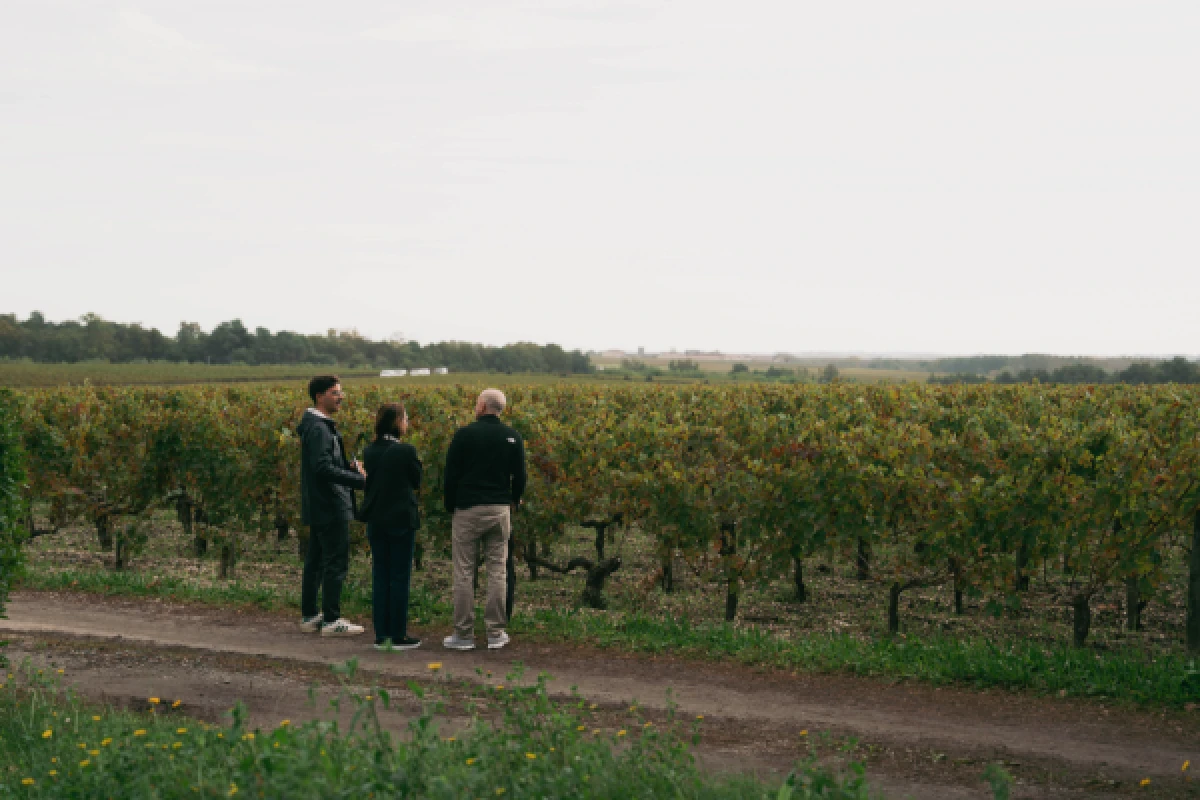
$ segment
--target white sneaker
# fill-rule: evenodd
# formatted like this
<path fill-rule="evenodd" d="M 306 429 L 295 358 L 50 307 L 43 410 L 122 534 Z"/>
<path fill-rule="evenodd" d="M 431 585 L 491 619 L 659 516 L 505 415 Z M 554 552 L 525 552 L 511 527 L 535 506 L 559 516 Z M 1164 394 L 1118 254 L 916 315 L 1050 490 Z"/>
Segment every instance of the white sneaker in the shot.
<path fill-rule="evenodd" d="M 487 646 L 489 650 L 500 649 L 507 645 L 510 641 L 510 638 L 505 631 L 500 631 L 497 635 L 488 635 L 488 642 Z"/>
<path fill-rule="evenodd" d="M 323 625 L 320 630 L 321 636 L 345 636 L 358 635 L 364 633 L 364 627 L 354 624 L 343 618 L 339 618 L 335 622 Z"/>
<path fill-rule="evenodd" d="M 303 618 L 300 624 L 300 628 L 302 632 L 310 633 L 319 631 L 323 622 L 323 613 L 319 613 L 313 617 Z"/>
<path fill-rule="evenodd" d="M 452 635 L 444 638 L 443 643 L 445 648 L 454 650 L 467 651 L 475 649 L 475 643 L 473 638 L 471 639 L 460 638 L 456 633 Z"/>

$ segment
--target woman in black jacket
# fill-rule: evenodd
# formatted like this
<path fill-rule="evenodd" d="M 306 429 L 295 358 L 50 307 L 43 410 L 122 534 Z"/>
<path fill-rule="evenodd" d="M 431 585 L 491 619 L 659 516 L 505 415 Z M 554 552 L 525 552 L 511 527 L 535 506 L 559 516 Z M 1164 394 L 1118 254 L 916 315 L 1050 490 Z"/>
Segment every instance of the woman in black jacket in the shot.
<path fill-rule="evenodd" d="M 379 408 L 375 428 L 376 438 L 365 450 L 364 467 L 367 474 L 364 503 L 359 517 L 369 525 L 367 531 L 372 554 L 373 616 L 376 649 L 416 649 L 421 641 L 408 635 L 407 620 L 416 530 L 420 524 L 417 496 L 421 485 L 422 465 L 414 447 L 398 439 L 409 430 L 405 407 L 399 403 L 387 403 Z"/>

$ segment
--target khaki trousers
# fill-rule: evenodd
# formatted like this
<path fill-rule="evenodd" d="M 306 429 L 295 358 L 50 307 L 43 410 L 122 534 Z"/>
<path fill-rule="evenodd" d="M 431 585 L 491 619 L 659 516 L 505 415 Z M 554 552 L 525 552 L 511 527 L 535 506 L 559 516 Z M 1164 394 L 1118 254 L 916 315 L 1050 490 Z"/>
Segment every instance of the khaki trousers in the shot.
<path fill-rule="evenodd" d="M 452 519 L 452 542 L 454 621 L 455 633 L 461 638 L 474 639 L 475 610 L 474 605 L 474 579 L 479 550 L 482 545 L 486 562 L 487 578 L 487 591 L 484 615 L 487 635 L 494 636 L 504 631 L 506 624 L 506 558 L 511 530 L 510 509 L 508 505 L 482 505 L 454 512 Z"/>

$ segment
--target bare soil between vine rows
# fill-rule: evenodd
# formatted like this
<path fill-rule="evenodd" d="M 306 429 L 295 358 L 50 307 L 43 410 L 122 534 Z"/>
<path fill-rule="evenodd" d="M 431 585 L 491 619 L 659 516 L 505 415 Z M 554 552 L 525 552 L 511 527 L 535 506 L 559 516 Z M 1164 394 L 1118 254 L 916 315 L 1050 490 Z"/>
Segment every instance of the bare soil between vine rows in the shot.
<path fill-rule="evenodd" d="M 65 670 L 64 680 L 90 698 L 116 705 L 143 706 L 148 696 L 183 699 L 182 712 L 217 722 L 238 698 L 250 705 L 252 723 L 266 726 L 318 716 L 334 682 L 330 666 L 357 657 L 362 671 L 357 682 L 403 688 L 408 680 L 431 681 L 430 661 L 443 663 L 441 680 L 499 682 L 515 663 L 523 664 L 527 681 L 544 671 L 552 694 L 567 700 L 573 687 L 599 708 L 613 730 L 628 722 L 628 707 L 633 700 L 650 719 L 666 720 L 668 690 L 683 720 L 704 716 L 698 757 L 711 770 L 783 774 L 827 730 L 833 738 L 826 751 L 852 737 L 872 783 L 890 797 L 967 798 L 991 796 L 980 777 L 985 764 L 1001 760 L 1018 781 L 1014 798 L 1109 796 L 1200 797 L 1200 789 L 1180 771 L 1184 761 L 1200 762 L 1200 712 L 1147 712 L 1099 703 L 993 691 L 982 692 L 824 675 L 800 675 L 681 659 L 625 655 L 588 648 L 515 641 L 503 651 L 447 652 L 440 645 L 441 630 L 418 631 L 426 644 L 410 653 L 382 654 L 370 649 L 371 635 L 337 640 L 301 633 L 290 615 L 106 598 L 75 594 L 23 591 L 13 597 L 0 629 L 11 641 L 8 655 Z M 420 706 L 410 694 L 387 723 L 399 732 Z M 451 704 L 442 723 L 453 729 L 467 719 Z M 309 686 L 323 685 L 317 708 L 309 702 Z"/>

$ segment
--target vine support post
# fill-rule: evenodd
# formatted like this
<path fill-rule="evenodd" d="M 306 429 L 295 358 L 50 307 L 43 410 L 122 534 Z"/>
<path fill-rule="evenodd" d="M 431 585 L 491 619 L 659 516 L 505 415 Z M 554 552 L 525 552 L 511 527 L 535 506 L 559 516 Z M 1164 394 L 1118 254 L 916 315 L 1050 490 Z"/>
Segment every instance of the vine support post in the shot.
<path fill-rule="evenodd" d="M 1131 632 L 1142 630 L 1141 615 L 1146 603 L 1141 599 L 1140 582 L 1138 575 L 1127 576 L 1125 583 L 1126 595 L 1126 629 Z"/>
<path fill-rule="evenodd" d="M 512 543 L 510 538 L 509 546 L 507 552 L 505 565 L 506 575 L 506 620 L 511 620 L 514 608 L 517 578 Z"/>
<path fill-rule="evenodd" d="M 102 502 L 96 509 L 94 513 L 93 519 L 96 531 L 98 544 L 102 549 L 110 551 L 113 549 L 113 538 L 111 528 L 111 518 L 107 504 Z"/>
<path fill-rule="evenodd" d="M 725 575 L 727 586 L 727 592 L 725 610 L 725 622 L 733 622 L 736 616 L 739 599 L 739 577 L 735 562 L 737 553 L 736 522 L 722 522 L 720 526 L 720 553 L 725 563 Z"/>
<path fill-rule="evenodd" d="M 299 557 L 302 561 L 306 558 L 309 546 L 309 542 L 311 535 L 311 529 L 305 525 L 301 525 L 297 531 L 297 552 Z"/>
<path fill-rule="evenodd" d="M 807 592 L 804 580 L 803 568 L 804 566 L 803 558 L 799 556 L 793 556 L 793 580 L 795 591 L 795 602 L 804 604 L 807 600 Z"/>
<path fill-rule="evenodd" d="M 1015 587 L 1018 592 L 1024 592 L 1029 590 L 1030 580 L 1027 569 L 1029 560 L 1029 546 L 1026 535 L 1023 533 L 1016 552 L 1015 577 Z"/>
<path fill-rule="evenodd" d="M 673 549 L 669 545 L 665 547 L 661 557 L 661 565 L 662 575 L 661 579 L 663 592 L 668 594 L 673 593 L 674 589 L 673 560 Z"/>
<path fill-rule="evenodd" d="M 1084 647 L 1089 634 L 1092 620 L 1092 612 L 1090 606 L 1090 597 L 1087 593 L 1079 592 L 1072 598 L 1073 618 L 1073 645 L 1078 648 Z"/>
<path fill-rule="evenodd" d="M 530 580 L 535 582 L 538 578 L 538 574 L 537 561 L 538 559 L 536 538 L 530 533 L 525 543 L 525 559 L 529 570 Z"/>
<path fill-rule="evenodd" d="M 902 585 L 898 582 L 893 582 L 889 588 L 888 619 L 888 633 L 894 635 L 899 633 L 899 604 L 902 591 Z"/>
<path fill-rule="evenodd" d="M 235 568 L 236 560 L 236 540 L 232 535 L 222 543 L 220 551 L 219 574 L 220 579 L 228 579 L 232 577 Z"/>
<path fill-rule="evenodd" d="M 1186 627 L 1187 633 L 1186 637 L 1188 650 L 1194 653 L 1200 653 L 1200 507 L 1194 513 L 1194 522 L 1189 564 L 1187 615 Z"/>

